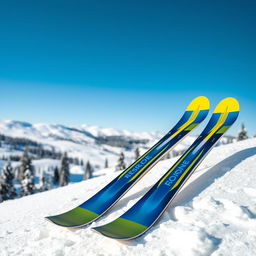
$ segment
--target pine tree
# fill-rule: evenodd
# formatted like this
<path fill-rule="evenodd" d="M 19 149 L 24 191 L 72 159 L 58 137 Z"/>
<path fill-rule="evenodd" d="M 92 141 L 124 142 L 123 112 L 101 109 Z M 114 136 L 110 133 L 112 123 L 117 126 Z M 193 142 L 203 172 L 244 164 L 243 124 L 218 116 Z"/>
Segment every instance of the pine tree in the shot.
<path fill-rule="evenodd" d="M 50 166 L 52 167 L 48 167 L 48 176 L 46 173 L 46 190 L 51 190 L 53 187 L 53 173 L 54 167 Z"/>
<path fill-rule="evenodd" d="M 105 161 L 104 168 L 109 168 L 108 159 L 106 157 Z"/>
<path fill-rule="evenodd" d="M 135 160 L 137 160 L 140 156 L 140 152 L 138 146 L 135 150 Z"/>
<path fill-rule="evenodd" d="M 93 171 L 94 171 L 92 166 L 89 161 L 87 161 L 84 173 L 84 180 L 85 180 L 89 179 L 93 177 Z"/>
<path fill-rule="evenodd" d="M 24 177 L 25 173 L 25 172 L 27 169 L 31 169 L 32 170 L 33 168 L 31 162 L 31 160 L 28 153 L 28 148 L 26 148 L 23 153 L 22 157 L 21 158 L 21 164 L 19 168 L 19 172 L 18 177 L 20 181 L 22 181 Z"/>
<path fill-rule="evenodd" d="M 79 160 L 76 156 L 76 158 L 74 158 L 74 165 L 79 165 Z"/>
<path fill-rule="evenodd" d="M 124 162 L 125 157 L 123 152 L 121 152 L 116 166 L 116 171 L 122 170 L 126 168 L 125 161 Z"/>
<path fill-rule="evenodd" d="M 32 170 L 30 169 L 26 169 L 25 174 L 24 172 L 24 177 L 21 183 L 22 185 L 22 195 L 24 196 L 28 195 L 33 194 L 35 189 L 34 180 L 34 174 Z"/>
<path fill-rule="evenodd" d="M 241 129 L 239 133 L 238 132 L 238 136 L 237 140 L 239 141 L 244 140 L 248 138 L 247 131 L 245 128 L 245 126 L 243 122 L 241 125 Z"/>
<path fill-rule="evenodd" d="M 16 194 L 15 188 L 13 182 L 14 178 L 13 169 L 11 165 L 10 161 L 8 161 L 3 170 L 2 175 L 0 182 L 0 202 L 4 200 L 12 199 L 15 198 Z"/>
<path fill-rule="evenodd" d="M 70 179 L 69 164 L 69 162 L 68 157 L 66 152 L 65 152 L 61 160 L 60 175 L 60 186 L 64 186 L 68 184 Z"/>
<path fill-rule="evenodd" d="M 22 156 L 21 160 L 20 173 L 19 178 L 21 179 L 22 191 L 22 195 L 29 195 L 34 193 L 35 186 L 34 185 L 34 169 L 31 163 L 31 160 L 28 153 L 28 149 L 25 149 L 25 150 Z"/>
<path fill-rule="evenodd" d="M 42 171 L 40 177 L 40 191 L 42 192 L 48 190 L 48 186 L 46 176 L 44 171 Z"/>
<path fill-rule="evenodd" d="M 60 173 L 58 168 L 57 165 L 54 169 L 53 180 L 53 184 L 57 186 L 58 184 L 59 186 L 60 178 L 60 174 L 59 176 Z"/>

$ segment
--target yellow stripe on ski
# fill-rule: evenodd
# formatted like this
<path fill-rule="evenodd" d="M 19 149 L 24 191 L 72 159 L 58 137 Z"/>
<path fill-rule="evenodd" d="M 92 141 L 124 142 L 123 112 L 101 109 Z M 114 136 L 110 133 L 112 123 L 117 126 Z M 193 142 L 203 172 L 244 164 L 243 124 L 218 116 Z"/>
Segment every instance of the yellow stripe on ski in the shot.
<path fill-rule="evenodd" d="M 142 169 L 131 178 L 128 182 L 132 181 L 133 180 L 142 172 L 143 172 L 146 167 L 156 158 L 164 151 L 165 151 L 165 149 L 169 146 L 167 145 L 166 147 L 162 149 L 159 153 L 148 162 Z"/>
<path fill-rule="evenodd" d="M 192 167 L 194 164 L 196 162 L 203 152 L 202 150 L 200 153 L 193 161 L 187 168 L 183 173 L 181 176 L 170 190 L 171 190 L 178 186 L 180 182 L 181 182 L 183 178 L 188 172 Z"/>
<path fill-rule="evenodd" d="M 192 147 L 189 151 L 180 158 L 178 162 L 176 162 L 176 163 L 160 181 L 157 187 L 159 187 L 162 183 L 171 173 L 180 163 L 182 161 L 183 161 L 186 156 L 190 153 L 193 148 Z"/>

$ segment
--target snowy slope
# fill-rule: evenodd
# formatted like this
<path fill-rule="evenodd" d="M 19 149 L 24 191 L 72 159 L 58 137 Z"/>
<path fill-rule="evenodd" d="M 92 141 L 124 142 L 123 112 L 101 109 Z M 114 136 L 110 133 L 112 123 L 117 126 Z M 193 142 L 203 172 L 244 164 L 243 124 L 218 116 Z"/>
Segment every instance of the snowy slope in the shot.
<path fill-rule="evenodd" d="M 127 165 L 129 165 L 134 159 L 134 151 L 137 146 L 142 154 L 153 145 L 170 129 L 172 124 L 164 132 L 135 132 L 110 128 L 104 128 L 96 126 L 83 125 L 76 127 L 60 125 L 42 124 L 33 124 L 26 122 L 8 120 L 0 121 L 0 134 L 1 134 L 15 138 L 25 138 L 42 144 L 45 148 L 51 150 L 53 146 L 56 152 L 67 152 L 70 157 L 75 157 L 81 159 L 85 162 L 88 160 L 94 165 L 95 169 L 100 169 L 104 167 L 105 159 L 108 159 L 109 167 L 114 167 L 121 151 L 124 151 Z M 194 136 L 188 136 L 173 149 L 177 152 L 181 152 L 191 144 L 195 138 Z M 0 157 L 12 155 L 22 155 L 23 150 L 15 150 L 0 146 Z M 117 136 L 116 142 L 125 141 L 131 146 L 129 147 L 114 145 L 104 142 L 104 138 L 112 139 Z M 227 138 L 223 138 L 222 142 L 227 144 Z M 135 143 L 130 145 L 129 141 Z M 199 131 L 203 128 L 200 126 Z"/>
<path fill-rule="evenodd" d="M 134 132 L 126 130 L 122 130 L 111 128 L 104 128 L 97 126 L 87 125 L 75 126 L 71 127 L 63 125 L 42 124 L 33 124 L 26 122 L 11 120 L 0 120 L 0 129 L 1 133 L 7 135 L 15 137 L 21 137 L 38 140 L 43 139 L 49 138 L 69 140 L 80 142 L 91 142 L 94 137 L 117 136 L 125 136 L 140 139 L 149 139 L 151 140 L 157 137 L 157 132 Z"/>
<path fill-rule="evenodd" d="M 103 128 L 96 126 L 82 125 L 79 127 L 70 127 L 62 125 L 40 124 L 33 124 L 26 122 L 7 120 L 0 121 L 0 134 L 16 138 L 25 138 L 43 144 L 45 148 L 54 147 L 56 151 L 67 152 L 70 157 L 76 157 L 85 161 L 89 160 L 95 167 L 103 168 L 106 157 L 107 158 L 110 166 L 114 166 L 116 163 L 119 155 L 121 151 L 125 151 L 128 165 L 133 160 L 134 154 L 134 150 L 129 149 L 122 147 L 113 146 L 99 142 L 99 138 L 106 138 L 110 136 L 116 136 L 123 137 L 123 140 L 129 140 L 133 141 L 137 140 L 142 142 L 135 145 L 133 149 L 138 146 L 141 152 L 142 153 L 162 137 L 163 133 L 155 132 L 134 132 L 109 128 Z M 21 155 L 23 151 L 11 150 L 7 150 L 6 148 L 0 147 L 0 157 L 4 156 L 7 157 L 10 155 Z M 179 148 L 184 148 L 192 140 L 188 138 Z"/>
<path fill-rule="evenodd" d="M 91 231 L 89 227 L 73 231 L 56 226 L 44 220 L 44 216 L 61 213 L 81 203 L 114 178 L 118 174 L 109 169 L 101 171 L 110 174 L 57 189 L 10 201 L 6 201 L 0 204 L 0 255 L 38 256 L 45 255 L 62 256 L 101 255 L 165 255 L 185 256 L 198 255 L 238 255 L 249 256 L 256 255 L 256 139 L 250 139 L 245 141 L 214 148 L 197 170 L 156 225 L 145 235 L 131 242 L 123 243 L 103 237 Z M 112 210 L 92 226 L 109 222 L 120 215 L 139 199 L 156 180 L 173 164 L 176 159 L 161 161 L 135 186 L 125 196 Z"/>

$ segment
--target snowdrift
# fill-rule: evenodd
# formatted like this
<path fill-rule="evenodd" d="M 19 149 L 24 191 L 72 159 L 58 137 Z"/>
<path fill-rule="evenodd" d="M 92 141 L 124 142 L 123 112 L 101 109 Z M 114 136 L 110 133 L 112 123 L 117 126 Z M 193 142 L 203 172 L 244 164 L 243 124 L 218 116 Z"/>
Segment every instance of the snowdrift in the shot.
<path fill-rule="evenodd" d="M 78 230 L 70 230 L 56 226 L 46 221 L 43 217 L 67 211 L 80 204 L 113 179 L 118 173 L 108 169 L 100 171 L 110 174 L 57 189 L 14 200 L 6 201 L 0 204 L 0 256 L 13 255 L 59 256 L 104 255 L 193 255 L 256 255 L 256 139 L 250 139 L 244 141 L 217 147 L 213 149 L 196 171 L 161 218 L 159 222 L 155 224 L 151 230 L 141 237 L 129 242 L 123 243 L 103 237 L 90 230 L 90 226 Z M 109 222 L 119 216 L 139 199 L 167 170 L 177 160 L 173 159 L 161 161 L 140 181 L 102 218 L 91 225 L 95 226 Z"/>

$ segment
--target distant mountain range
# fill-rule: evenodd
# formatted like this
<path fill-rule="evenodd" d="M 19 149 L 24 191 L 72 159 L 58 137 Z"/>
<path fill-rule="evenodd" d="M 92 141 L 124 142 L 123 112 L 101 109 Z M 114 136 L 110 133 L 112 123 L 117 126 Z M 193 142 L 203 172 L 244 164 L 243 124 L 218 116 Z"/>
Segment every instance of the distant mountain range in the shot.
<path fill-rule="evenodd" d="M 157 132 L 134 132 L 126 130 L 122 130 L 111 128 L 103 128 L 96 126 L 87 125 L 75 126 L 55 125 L 39 123 L 41 124 L 33 124 L 25 122 L 9 120 L 0 121 L 0 147 L 0 157 L 7 157 L 13 155 L 21 155 L 25 147 L 28 146 L 34 148 L 35 153 L 38 147 L 45 150 L 49 158 L 52 155 L 46 151 L 62 152 L 67 152 L 70 157 L 81 159 L 85 161 L 89 160 L 97 168 L 103 168 L 104 166 L 105 159 L 108 159 L 109 166 L 114 166 L 121 151 L 125 153 L 127 164 L 128 164 L 134 160 L 134 151 L 137 146 L 142 154 L 144 152 L 162 137 L 165 133 Z M 175 147 L 176 154 L 182 151 L 193 142 L 194 138 L 193 136 L 188 136 L 180 144 Z M 228 140 L 232 140 L 233 137 L 227 136 L 221 141 L 226 143 Z"/>

